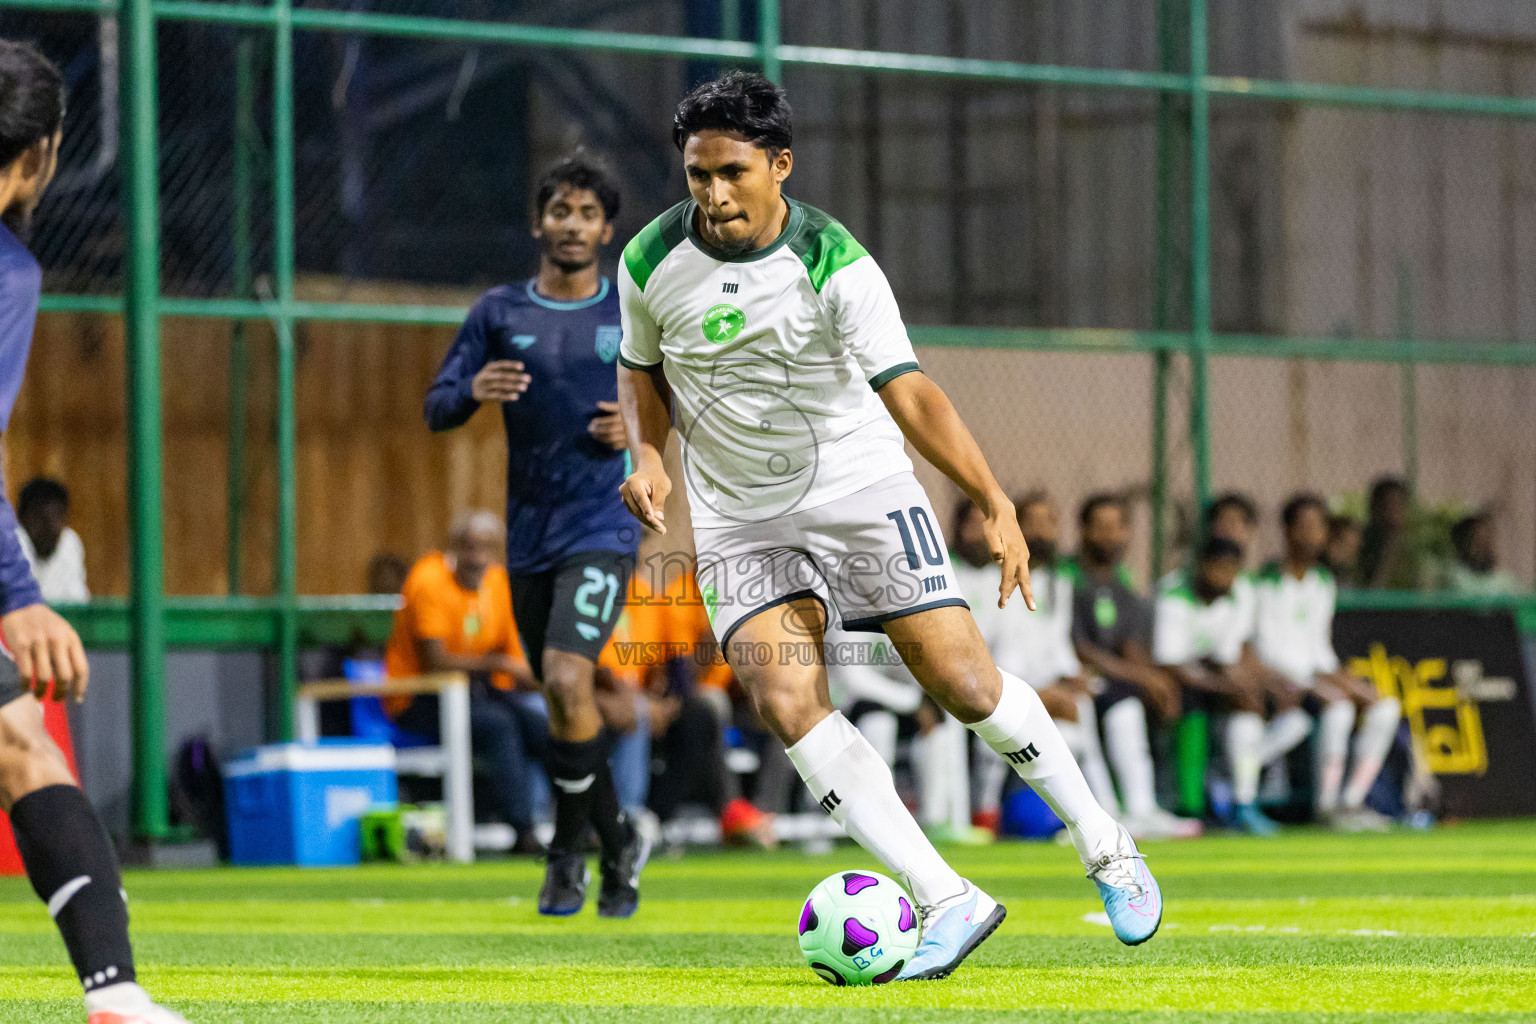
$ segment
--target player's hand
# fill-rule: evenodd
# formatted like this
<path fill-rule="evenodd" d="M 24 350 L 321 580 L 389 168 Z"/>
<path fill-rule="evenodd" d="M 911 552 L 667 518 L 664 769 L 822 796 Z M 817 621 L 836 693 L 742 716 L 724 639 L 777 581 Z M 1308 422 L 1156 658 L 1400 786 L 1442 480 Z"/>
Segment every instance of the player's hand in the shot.
<path fill-rule="evenodd" d="M 1026 605 L 1032 611 L 1037 609 L 1032 593 L 1029 569 L 1029 551 L 1017 522 L 1015 510 L 1010 501 L 1002 497 L 987 510 L 983 525 L 984 534 L 992 559 L 1002 567 L 998 605 L 1003 608 L 1016 587 L 1022 591 Z"/>
<path fill-rule="evenodd" d="M 527 389 L 531 378 L 524 370 L 524 363 L 512 360 L 498 360 L 487 363 L 472 379 L 472 397 L 479 402 L 516 402 Z"/>
<path fill-rule="evenodd" d="M 588 425 L 588 434 L 599 442 L 617 451 L 622 451 L 628 447 L 627 433 L 624 426 L 618 403 L 613 401 L 598 401 L 600 414 L 592 417 Z"/>
<path fill-rule="evenodd" d="M 39 700 L 45 698 L 51 683 L 55 700 L 71 699 L 78 702 L 83 700 L 88 685 L 89 667 L 79 636 L 66 620 L 44 605 L 36 604 L 19 609 L 0 618 L 0 629 L 16 663 L 21 678 Z"/>
<path fill-rule="evenodd" d="M 626 478 L 620 489 L 622 499 L 629 511 L 649 527 L 662 534 L 666 533 L 664 521 L 664 505 L 672 486 L 669 478 L 661 464 L 659 457 L 653 455 L 641 464 L 633 474 Z"/>

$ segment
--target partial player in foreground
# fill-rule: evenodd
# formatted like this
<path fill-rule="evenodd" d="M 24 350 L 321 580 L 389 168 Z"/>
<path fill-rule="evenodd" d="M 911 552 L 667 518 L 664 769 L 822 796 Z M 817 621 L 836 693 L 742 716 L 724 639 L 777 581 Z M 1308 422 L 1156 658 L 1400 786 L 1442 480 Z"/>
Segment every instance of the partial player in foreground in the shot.
<path fill-rule="evenodd" d="M 534 234 L 541 246 L 538 276 L 488 291 L 473 306 L 426 397 L 426 419 L 435 432 L 466 423 L 483 401 L 499 403 L 508 441 L 507 558 L 513 613 L 527 658 L 549 704 L 551 738 L 548 764 L 555 804 L 555 825 L 538 911 L 553 916 L 573 915 L 584 905 L 588 877 L 584 853 L 590 825 L 600 840 L 602 880 L 597 912 L 606 917 L 629 917 L 638 905 L 638 876 L 650 850 L 650 838 L 621 810 L 612 778 L 594 685 L 596 663 L 623 606 L 640 532 L 616 495 L 629 466 L 613 376 L 620 335 L 618 295 L 597 267 L 599 252 L 610 241 L 619 205 L 619 191 L 604 168 L 579 154 L 555 165 L 543 176 L 534 199 Z"/>
<path fill-rule="evenodd" d="M 619 271 L 623 324 L 619 393 L 635 467 L 621 489 L 627 506 L 643 521 L 664 532 L 664 502 L 672 486 L 661 459 L 674 413 L 682 444 L 702 595 L 728 659 L 819 803 L 866 849 L 907 885 L 922 909 L 922 941 L 899 979 L 944 978 L 1002 922 L 1005 909 L 943 861 L 898 797 L 888 766 L 829 700 L 825 667 L 816 660 L 782 656 L 821 639 L 831 615 L 847 630 L 886 632 L 932 698 L 1001 754 L 1060 815 L 1121 939 L 1132 945 L 1149 939 L 1161 922 L 1161 896 L 1130 836 L 1098 805 L 1034 689 L 995 666 L 953 578 L 933 511 L 904 451 L 904 437 L 984 510 L 987 545 L 1002 569 L 999 606 L 1019 587 L 1031 606 L 1027 551 L 1010 502 L 944 393 L 921 372 L 888 283 L 872 258 L 835 219 L 781 194 L 793 166 L 791 113 L 782 91 L 759 75 L 735 72 L 695 89 L 677 108 L 673 129 L 692 197 L 667 211 L 627 245 Z"/>
<path fill-rule="evenodd" d="M 0 657 L 0 806 L 9 816 L 28 877 L 58 928 L 84 989 L 89 1024 L 185 1024 L 184 1018 L 154 1004 L 137 982 L 119 865 L 109 837 L 46 730 L 40 701 L 52 685 L 54 700 L 83 700 L 90 672 L 80 640 L 68 623 L 45 606 L 17 535 L 17 520 L 0 484 L 0 630 L 5 644 Z M 40 267 L 23 243 L 32 214 L 57 168 L 65 99 L 63 80 L 57 67 L 29 46 L 0 39 L 0 432 L 7 426 L 23 377 L 37 312 L 41 280 Z"/>

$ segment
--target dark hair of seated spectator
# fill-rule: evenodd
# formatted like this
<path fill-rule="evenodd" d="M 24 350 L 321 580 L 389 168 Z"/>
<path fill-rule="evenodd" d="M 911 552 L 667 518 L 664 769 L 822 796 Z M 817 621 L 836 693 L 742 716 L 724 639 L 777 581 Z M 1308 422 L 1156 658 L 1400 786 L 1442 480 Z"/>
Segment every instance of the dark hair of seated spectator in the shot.
<path fill-rule="evenodd" d="M 400 594 L 411 569 L 408 563 L 400 556 L 392 552 L 384 551 L 376 554 L 370 559 L 367 569 L 368 593 L 377 595 Z"/>
<path fill-rule="evenodd" d="M 1202 600 L 1209 602 L 1228 595 L 1242 568 L 1243 550 L 1237 543 L 1225 537 L 1211 536 L 1204 541 L 1198 552 L 1194 584 L 1196 592 Z"/>
<path fill-rule="evenodd" d="M 39 558 L 47 559 L 52 556 L 67 525 L 70 501 L 67 487 L 57 479 L 38 477 L 27 482 L 19 491 L 16 509 L 18 523 L 26 532 Z"/>
<path fill-rule="evenodd" d="M 1204 519 L 1207 534 L 1228 538 L 1245 551 L 1251 544 L 1258 521 L 1258 509 L 1253 500 L 1246 495 L 1235 491 L 1229 491 L 1217 496 L 1206 509 Z"/>

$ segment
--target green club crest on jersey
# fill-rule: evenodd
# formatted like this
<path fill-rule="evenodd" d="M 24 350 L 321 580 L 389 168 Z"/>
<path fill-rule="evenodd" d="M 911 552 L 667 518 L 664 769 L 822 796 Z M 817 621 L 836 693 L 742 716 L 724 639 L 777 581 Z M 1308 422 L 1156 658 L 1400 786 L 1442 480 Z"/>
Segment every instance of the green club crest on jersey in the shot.
<path fill-rule="evenodd" d="M 702 331 L 707 340 L 717 345 L 724 344 L 736 338 L 745 326 L 745 314 L 741 309 L 729 304 L 719 304 L 709 308 L 702 321 Z"/>
<path fill-rule="evenodd" d="M 711 585 L 707 585 L 701 590 L 701 595 L 708 617 L 712 623 L 716 616 L 718 607 L 718 593 L 715 587 Z"/>

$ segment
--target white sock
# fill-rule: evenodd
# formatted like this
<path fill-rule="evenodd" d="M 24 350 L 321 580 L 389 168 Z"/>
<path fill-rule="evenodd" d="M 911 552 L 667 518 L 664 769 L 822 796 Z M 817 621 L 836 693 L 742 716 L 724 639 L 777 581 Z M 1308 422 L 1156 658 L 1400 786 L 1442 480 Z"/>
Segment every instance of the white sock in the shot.
<path fill-rule="evenodd" d="M 1264 735 L 1264 723 L 1261 716 L 1253 712 L 1234 712 L 1228 718 L 1224 739 L 1226 756 L 1232 773 L 1233 799 L 1239 805 L 1250 804 L 1256 801 L 1260 773 L 1263 763 L 1260 757 L 1260 748 Z"/>
<path fill-rule="evenodd" d="M 1294 708 L 1277 716 L 1266 725 L 1259 749 L 1260 765 L 1266 764 L 1284 755 L 1306 739 L 1313 729 L 1312 717 L 1301 708 Z"/>
<path fill-rule="evenodd" d="M 898 720 L 895 714 L 886 709 L 864 713 L 855 724 L 859 731 L 887 764 L 893 763 L 896 756 L 898 737 Z"/>
<path fill-rule="evenodd" d="M 1078 760 L 1091 791 L 1105 811 L 1115 817 L 1119 816 L 1120 806 L 1106 762 L 1096 720 L 1096 714 L 1092 698 L 1081 694 L 1076 699 L 1081 746 Z"/>
<path fill-rule="evenodd" d="M 990 717 L 968 726 L 1009 762 L 1017 773 L 1033 788 L 1064 823 L 1084 865 L 1095 862 L 1101 849 L 1118 848 L 1120 837 L 1117 822 L 1096 801 L 1078 765 L 1035 691 L 1024 681 L 1003 670 L 1001 696 Z"/>
<path fill-rule="evenodd" d="M 1348 699 L 1328 703 L 1319 719 L 1317 783 L 1315 806 L 1319 813 L 1328 813 L 1337 808 L 1343 780 L 1350 736 L 1354 730 L 1356 711 L 1354 703 Z"/>
<path fill-rule="evenodd" d="M 155 1005 L 143 988 L 134 982 L 123 982 L 88 990 L 84 996 L 87 1015 L 98 1013 L 114 1013 L 125 1016 L 144 1012 Z"/>
<path fill-rule="evenodd" d="M 1394 697 L 1384 697 L 1368 710 L 1354 740 L 1354 767 L 1342 798 L 1345 808 L 1356 809 L 1362 807 L 1396 735 L 1401 717 L 1400 701 Z"/>
<path fill-rule="evenodd" d="M 786 749 L 789 757 L 817 801 L 868 852 L 892 874 L 905 883 L 921 906 L 934 906 L 965 892 L 965 882 L 940 856 L 898 796 L 889 769 L 866 740 L 840 712 L 833 712 L 811 729 L 798 743 Z"/>
<path fill-rule="evenodd" d="M 1127 814 L 1134 818 L 1144 818 L 1158 810 L 1155 796 L 1154 767 L 1150 751 L 1144 704 L 1137 698 L 1127 698 L 1115 703 L 1103 716 L 1106 752 L 1115 772 Z"/>
<path fill-rule="evenodd" d="M 976 767 L 973 785 L 976 810 L 980 812 L 996 812 L 1000 810 L 1001 798 L 1007 774 L 1007 765 L 978 735 L 976 739 Z"/>

